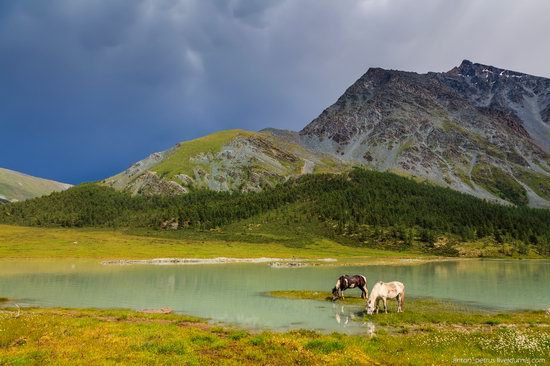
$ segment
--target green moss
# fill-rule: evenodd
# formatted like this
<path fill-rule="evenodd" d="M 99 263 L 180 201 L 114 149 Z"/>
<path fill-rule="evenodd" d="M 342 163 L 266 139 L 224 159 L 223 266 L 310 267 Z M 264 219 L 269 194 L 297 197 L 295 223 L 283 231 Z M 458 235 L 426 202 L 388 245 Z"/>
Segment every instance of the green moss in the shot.
<path fill-rule="evenodd" d="M 531 171 L 522 168 L 518 168 L 514 170 L 515 176 L 524 183 L 528 186 L 538 195 L 543 198 L 550 200 L 550 176 L 543 174 Z"/>
<path fill-rule="evenodd" d="M 447 121 L 442 124 L 442 129 L 444 132 L 448 132 L 452 131 L 460 134 L 466 137 L 473 142 L 474 142 L 477 147 L 492 156 L 501 159 L 506 159 L 506 154 L 489 141 L 483 136 L 479 134 L 475 133 L 464 128 L 453 122 Z"/>
<path fill-rule="evenodd" d="M 319 339 L 315 339 L 306 343 L 304 347 L 305 349 L 325 354 L 329 354 L 335 352 L 343 350 L 345 346 L 341 341 L 333 340 Z"/>
<path fill-rule="evenodd" d="M 464 183 L 471 187 L 472 188 L 474 188 L 474 186 L 468 175 L 462 170 L 460 169 L 455 169 L 454 172 L 457 177 Z"/>
<path fill-rule="evenodd" d="M 550 173 L 550 168 L 547 164 L 543 164 L 543 163 L 539 161 L 537 164 L 541 169 L 549 173 Z"/>
<path fill-rule="evenodd" d="M 523 187 L 511 176 L 502 170 L 494 166 L 484 163 L 477 163 L 472 170 L 472 179 L 478 184 L 492 193 L 501 198 L 517 205 L 526 205 L 528 202 L 527 193 Z"/>
<path fill-rule="evenodd" d="M 403 143 L 399 146 L 398 152 L 397 154 L 398 156 L 402 154 L 413 147 L 414 141 L 412 138 L 409 138 Z"/>

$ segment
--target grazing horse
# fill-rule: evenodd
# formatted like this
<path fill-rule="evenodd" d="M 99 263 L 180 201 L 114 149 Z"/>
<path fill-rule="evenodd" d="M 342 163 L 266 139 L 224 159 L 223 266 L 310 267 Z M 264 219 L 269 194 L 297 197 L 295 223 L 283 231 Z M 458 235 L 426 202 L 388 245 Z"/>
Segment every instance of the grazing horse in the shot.
<path fill-rule="evenodd" d="M 334 301 L 340 298 L 344 298 L 343 291 L 349 288 L 353 288 L 358 287 L 362 291 L 361 298 L 365 299 L 368 298 L 368 290 L 366 277 L 362 275 L 354 275 L 352 276 L 346 275 L 339 277 L 334 288 L 332 290 L 332 300 Z"/>
<path fill-rule="evenodd" d="M 397 302 L 397 312 L 404 312 L 404 303 L 405 289 L 404 285 L 400 282 L 395 281 L 387 283 L 380 281 L 374 286 L 372 290 L 366 306 L 367 314 L 373 314 L 375 310 L 378 315 L 379 308 L 378 304 L 380 299 L 383 301 L 385 314 L 387 312 L 387 298 L 391 299 L 395 298 Z"/>

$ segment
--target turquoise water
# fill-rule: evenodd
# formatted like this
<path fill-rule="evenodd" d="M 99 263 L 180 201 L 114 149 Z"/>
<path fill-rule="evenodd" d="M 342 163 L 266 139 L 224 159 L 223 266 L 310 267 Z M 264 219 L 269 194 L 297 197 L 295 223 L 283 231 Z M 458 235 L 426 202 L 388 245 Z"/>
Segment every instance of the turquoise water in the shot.
<path fill-rule="evenodd" d="M 167 266 L 143 265 L 121 266 L 104 266 L 91 260 L 0 260 L 0 296 L 16 299 L 17 303 L 25 305 L 76 307 L 129 308 L 136 309 L 170 307 L 175 311 L 251 328 L 287 329 L 303 328 L 327 331 L 360 332 L 370 325 L 349 321 L 361 308 L 314 301 L 271 298 L 262 294 L 268 290 L 309 290 L 330 291 L 338 276 L 345 273 L 366 275 L 370 289 L 375 282 L 398 280 L 405 284 L 407 297 L 431 297 L 468 303 L 482 307 L 500 309 L 540 309 L 550 307 L 550 261 L 534 261 L 476 260 L 437 262 L 410 266 L 316 267 L 292 268 L 271 268 L 264 264 L 181 265 Z M 359 290 L 348 290 L 347 295 L 359 296 Z"/>

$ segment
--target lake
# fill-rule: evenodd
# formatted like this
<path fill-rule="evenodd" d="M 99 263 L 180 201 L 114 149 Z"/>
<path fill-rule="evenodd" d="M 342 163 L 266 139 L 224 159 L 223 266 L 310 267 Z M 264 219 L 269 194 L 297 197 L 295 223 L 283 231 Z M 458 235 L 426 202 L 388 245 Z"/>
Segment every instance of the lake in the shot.
<path fill-rule="evenodd" d="M 70 307 L 127 308 L 137 309 L 169 307 L 178 312 L 251 328 L 284 330 L 298 328 L 354 333 L 364 331 L 368 324 L 349 321 L 349 317 L 361 310 L 357 307 L 343 306 L 326 302 L 272 298 L 264 295 L 265 291 L 282 290 L 307 290 L 330 291 L 340 274 L 366 274 L 370 290 L 376 281 L 400 280 L 406 287 L 406 297 L 429 297 L 452 300 L 490 309 L 541 309 L 550 307 L 550 260 L 465 260 L 434 262 L 417 265 L 389 266 L 273 268 L 263 264 L 225 264 L 160 266 L 150 265 L 107 266 L 91 260 L 64 260 L 0 260 L 0 296 L 15 299 L 18 304 L 51 307 Z M 347 296 L 359 296 L 360 291 L 356 289 L 346 291 Z"/>

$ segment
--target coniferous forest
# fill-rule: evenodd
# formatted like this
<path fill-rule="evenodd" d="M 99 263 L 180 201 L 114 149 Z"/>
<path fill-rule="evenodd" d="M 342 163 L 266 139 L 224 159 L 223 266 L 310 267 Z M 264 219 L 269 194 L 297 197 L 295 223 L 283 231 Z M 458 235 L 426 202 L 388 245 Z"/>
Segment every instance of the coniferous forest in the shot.
<path fill-rule="evenodd" d="M 320 228 L 330 235 L 343 238 L 351 245 L 361 245 L 369 240 L 391 236 L 406 246 L 416 240 L 433 246 L 442 234 L 464 242 L 490 237 L 495 243 L 519 242 L 519 251 L 526 251 L 527 245 L 546 257 L 550 252 L 550 210 L 498 205 L 461 193 L 393 174 L 369 171 L 357 168 L 346 174 L 305 175 L 259 192 L 239 193 L 196 191 L 181 196 L 133 196 L 96 183 L 83 184 L 62 192 L 39 198 L 0 206 L 0 223 L 35 226 L 133 228 L 192 230 L 204 231 L 223 227 L 236 222 L 264 214 L 284 215 L 298 221 L 317 222 Z"/>

